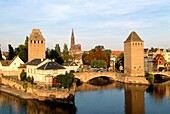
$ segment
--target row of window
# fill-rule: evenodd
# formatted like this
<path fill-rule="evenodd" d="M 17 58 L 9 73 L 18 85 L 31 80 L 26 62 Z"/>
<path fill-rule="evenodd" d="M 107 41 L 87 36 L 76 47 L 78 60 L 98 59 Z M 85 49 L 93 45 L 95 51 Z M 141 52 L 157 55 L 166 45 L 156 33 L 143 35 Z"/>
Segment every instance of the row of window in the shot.
<path fill-rule="evenodd" d="M 30 43 L 39 43 L 37 44 L 42 43 L 43 45 L 43 41 L 36 41 L 30 40 Z"/>
<path fill-rule="evenodd" d="M 143 44 L 141 43 L 133 43 L 133 46 L 137 46 L 138 44 L 138 46 Z"/>

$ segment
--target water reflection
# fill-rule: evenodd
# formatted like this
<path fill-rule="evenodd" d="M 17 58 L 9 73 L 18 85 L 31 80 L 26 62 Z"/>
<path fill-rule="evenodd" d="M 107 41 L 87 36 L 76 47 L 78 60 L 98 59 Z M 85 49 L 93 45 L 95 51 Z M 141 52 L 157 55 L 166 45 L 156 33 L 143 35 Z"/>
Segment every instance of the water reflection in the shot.
<path fill-rule="evenodd" d="M 76 109 L 75 105 L 65 105 L 52 102 L 40 102 L 36 100 L 23 100 L 19 98 L 12 96 L 2 92 L 0 92 L 0 112 L 3 114 L 34 114 L 57 114 L 55 113 L 64 114 L 74 114 L 76 113 Z"/>
<path fill-rule="evenodd" d="M 144 94 L 145 90 L 149 87 L 148 86 L 142 85 L 125 85 L 125 110 L 126 114 L 144 114 L 145 112 L 145 108 L 144 110 L 145 105 Z"/>
<path fill-rule="evenodd" d="M 170 99 L 170 81 L 166 81 L 168 82 L 153 85 L 150 85 L 148 89 L 146 91 L 151 95 L 157 100 L 160 101 L 165 97 L 169 99 Z"/>

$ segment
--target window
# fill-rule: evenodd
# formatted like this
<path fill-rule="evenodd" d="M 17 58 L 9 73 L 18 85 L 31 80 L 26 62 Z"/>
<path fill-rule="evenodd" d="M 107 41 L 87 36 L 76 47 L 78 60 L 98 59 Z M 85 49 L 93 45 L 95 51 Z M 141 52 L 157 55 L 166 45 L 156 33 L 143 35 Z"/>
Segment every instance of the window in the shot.
<path fill-rule="evenodd" d="M 38 43 L 39 45 L 39 40 Z"/>
<path fill-rule="evenodd" d="M 43 41 L 40 42 L 43 43 Z"/>
<path fill-rule="evenodd" d="M 36 43 L 36 41 L 33 42 Z"/>

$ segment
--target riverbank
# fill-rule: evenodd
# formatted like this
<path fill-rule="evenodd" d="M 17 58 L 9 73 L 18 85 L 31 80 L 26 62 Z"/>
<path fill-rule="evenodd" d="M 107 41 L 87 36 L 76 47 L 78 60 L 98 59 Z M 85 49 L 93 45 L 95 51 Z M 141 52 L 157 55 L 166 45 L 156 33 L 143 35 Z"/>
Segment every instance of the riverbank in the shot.
<path fill-rule="evenodd" d="M 7 93 L 20 98 L 25 99 L 35 99 L 39 101 L 46 101 L 62 103 L 67 104 L 74 104 L 74 90 L 62 89 L 57 88 L 55 89 L 43 88 L 42 89 L 43 85 L 35 85 L 27 84 L 27 86 L 25 89 L 23 86 L 24 82 L 19 81 L 4 77 L 1 77 L 2 83 L 2 85 L 0 85 L 0 91 Z"/>
<path fill-rule="evenodd" d="M 23 92 L 14 88 L 11 88 L 4 85 L 1 85 L 0 87 L 0 91 L 7 93 L 20 98 L 29 100 L 34 99 L 31 94 Z"/>

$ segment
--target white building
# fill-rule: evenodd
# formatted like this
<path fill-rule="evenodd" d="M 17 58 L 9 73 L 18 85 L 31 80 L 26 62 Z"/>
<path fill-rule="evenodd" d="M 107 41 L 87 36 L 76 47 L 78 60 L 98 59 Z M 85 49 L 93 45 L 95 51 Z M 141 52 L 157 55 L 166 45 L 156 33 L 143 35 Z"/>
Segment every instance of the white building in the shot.
<path fill-rule="evenodd" d="M 63 62 L 63 66 L 67 69 L 66 70 L 68 73 L 73 70 L 74 71 L 76 72 L 78 70 L 79 66 L 76 62 L 72 61 L 68 61 L 64 63 Z"/>
<path fill-rule="evenodd" d="M 20 72 L 18 68 L 20 65 L 24 64 L 24 62 L 18 57 L 20 56 L 17 56 L 12 59 L 14 60 L 4 60 L 0 61 L 0 72 L 4 74 L 2 75 L 9 76 L 14 76 L 12 75 L 18 76 L 19 71 Z"/>
<path fill-rule="evenodd" d="M 27 73 L 27 77 L 33 77 L 35 82 L 50 83 L 52 83 L 52 78 L 60 74 L 65 74 L 66 71 L 64 67 L 53 61 L 49 59 L 33 59 L 33 60 L 27 63 L 26 67 Z"/>

